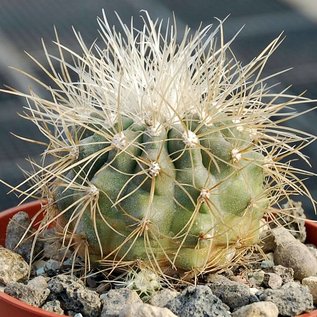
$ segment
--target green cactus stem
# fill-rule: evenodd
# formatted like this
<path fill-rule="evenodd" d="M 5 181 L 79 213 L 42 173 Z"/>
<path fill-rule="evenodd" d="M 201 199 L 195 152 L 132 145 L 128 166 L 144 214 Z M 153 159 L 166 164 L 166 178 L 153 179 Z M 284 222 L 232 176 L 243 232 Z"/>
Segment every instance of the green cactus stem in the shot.
<path fill-rule="evenodd" d="M 29 104 L 29 119 L 37 124 L 48 140 L 41 164 L 32 163 L 35 172 L 27 179 L 35 183 L 24 193 L 29 197 L 39 193 L 40 197 L 48 199 L 45 220 L 39 230 L 54 222 L 60 229 L 64 242 L 85 258 L 86 263 L 102 265 L 111 271 L 117 268 L 145 265 L 162 273 L 171 271 L 199 273 L 223 268 L 240 261 L 247 252 L 257 247 L 263 218 L 274 208 L 294 194 L 311 196 L 298 175 L 308 173 L 291 166 L 291 158 L 294 154 L 305 160 L 300 150 L 314 139 L 309 134 L 285 127 L 275 120 L 280 110 L 291 105 L 295 107 L 311 101 L 306 98 L 271 92 L 261 73 L 267 60 L 280 43 L 279 37 L 247 65 L 243 65 L 235 59 L 229 43 L 224 43 L 222 21 L 214 31 L 208 26 L 193 33 L 186 27 L 182 40 L 177 41 L 176 23 L 167 24 L 166 31 L 162 33 L 162 21 L 153 21 L 145 11 L 142 16 L 144 25 L 141 31 L 127 26 L 121 21 L 122 31 L 117 31 L 108 24 L 106 16 L 99 20 L 102 43 L 87 49 L 79 34 L 76 34 L 83 51 L 81 57 L 58 42 L 60 70 L 54 68 L 49 53 L 47 59 L 52 68 L 46 72 L 55 82 L 56 87 L 41 84 L 53 95 L 50 101 L 33 94 L 13 93 L 27 97 Z M 65 53 L 72 55 L 76 66 L 67 64 Z M 281 122 L 297 114 L 288 112 Z M 77 80 L 69 80 L 75 72 Z"/>

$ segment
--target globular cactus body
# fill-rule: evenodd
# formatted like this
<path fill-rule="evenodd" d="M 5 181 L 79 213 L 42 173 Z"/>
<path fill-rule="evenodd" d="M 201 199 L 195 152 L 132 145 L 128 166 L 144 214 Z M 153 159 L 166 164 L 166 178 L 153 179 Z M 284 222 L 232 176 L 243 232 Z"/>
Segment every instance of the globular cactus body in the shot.
<path fill-rule="evenodd" d="M 246 247 L 252 245 L 256 240 L 261 220 L 268 204 L 264 188 L 263 157 L 260 153 L 250 150 L 245 154 L 239 152 L 244 148 L 252 147 L 253 139 L 248 133 L 241 133 L 233 126 L 226 125 L 226 134 L 218 127 L 205 125 L 203 120 L 193 116 L 184 120 L 183 125 L 172 125 L 168 130 L 162 127 L 153 132 L 149 126 L 132 123 L 128 126 L 121 123 L 122 129 L 103 141 L 96 134 L 81 140 L 79 148 L 80 159 L 103 148 L 107 154 L 102 164 L 97 159 L 98 170 L 92 164 L 88 190 L 96 197 L 95 216 L 91 217 L 91 206 L 84 207 L 84 214 L 77 225 L 76 233 L 86 236 L 91 255 L 101 258 L 101 254 L 112 259 L 156 261 L 163 266 L 172 264 L 183 270 L 198 269 L 208 265 L 219 253 L 224 252 L 220 262 L 226 263 L 225 256 L 234 255 L 236 242 Z M 57 201 L 60 211 L 73 204 L 79 196 L 60 189 Z M 69 220 L 77 211 L 74 207 L 67 212 Z M 83 198 L 88 192 L 82 192 Z"/>
<path fill-rule="evenodd" d="M 31 101 L 29 119 L 35 122 L 49 140 L 41 164 L 33 163 L 35 173 L 28 178 L 36 184 L 24 192 L 32 197 L 38 190 L 47 201 L 45 221 L 39 230 L 54 222 L 61 231 L 65 242 L 90 261 L 112 268 L 137 265 L 147 265 L 164 273 L 171 269 L 175 270 L 201 272 L 226 266 L 239 260 L 243 254 L 258 243 L 262 217 L 270 213 L 271 206 L 276 206 L 292 194 L 309 194 L 297 175 L 307 173 L 291 166 L 289 156 L 294 153 L 307 160 L 299 151 L 312 140 L 310 135 L 278 125 L 271 117 L 287 106 L 309 102 L 306 98 L 271 92 L 260 75 L 268 58 L 279 44 L 279 39 L 274 40 L 258 57 L 244 67 L 238 62 L 223 39 L 222 22 L 213 33 L 209 25 L 193 34 L 186 27 L 182 40 L 178 42 L 175 23 L 166 27 L 166 32 L 162 33 L 162 21 L 154 21 L 145 13 L 143 30 L 138 31 L 121 23 L 124 37 L 109 25 L 106 18 L 99 20 L 104 47 L 87 48 L 78 33 L 79 42 L 83 50 L 83 56 L 77 55 L 59 43 L 61 73 L 55 69 L 50 55 L 46 55 L 52 72 L 45 71 L 55 82 L 56 88 L 42 84 L 53 96 L 52 100 L 46 100 L 34 94 L 13 93 L 25 96 Z M 69 65 L 64 59 L 67 52 L 76 60 L 76 66 Z M 215 40 L 218 30 L 221 36 L 219 46 Z M 76 81 L 71 80 L 74 71 L 78 77 Z M 288 117 L 297 116 L 287 112 Z"/>

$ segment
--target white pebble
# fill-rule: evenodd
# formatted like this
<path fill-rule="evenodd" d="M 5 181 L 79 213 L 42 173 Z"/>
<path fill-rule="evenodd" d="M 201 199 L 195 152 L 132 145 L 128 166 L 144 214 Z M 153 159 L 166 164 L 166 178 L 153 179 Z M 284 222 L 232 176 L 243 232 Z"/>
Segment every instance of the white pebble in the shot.
<path fill-rule="evenodd" d="M 309 288 L 311 295 L 312 293 L 314 303 L 316 304 L 317 302 L 317 276 L 309 276 L 311 277 L 307 277 L 302 280 L 302 284 L 305 285 Z"/>

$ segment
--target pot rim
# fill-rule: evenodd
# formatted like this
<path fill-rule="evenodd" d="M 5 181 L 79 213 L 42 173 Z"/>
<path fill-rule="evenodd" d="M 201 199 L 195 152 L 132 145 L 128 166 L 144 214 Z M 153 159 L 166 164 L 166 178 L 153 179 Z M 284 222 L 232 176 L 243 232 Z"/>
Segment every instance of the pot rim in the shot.
<path fill-rule="evenodd" d="M 1 291 L 0 294 L 0 301 L 4 302 L 15 307 L 16 307 L 21 310 L 21 317 L 22 315 L 22 311 L 25 311 L 34 314 L 34 316 L 51 317 L 58 317 L 56 316 L 63 317 L 63 316 L 67 317 L 66 315 L 62 315 L 47 311 L 44 310 L 38 307 L 32 306 L 26 303 L 7 294 Z"/>

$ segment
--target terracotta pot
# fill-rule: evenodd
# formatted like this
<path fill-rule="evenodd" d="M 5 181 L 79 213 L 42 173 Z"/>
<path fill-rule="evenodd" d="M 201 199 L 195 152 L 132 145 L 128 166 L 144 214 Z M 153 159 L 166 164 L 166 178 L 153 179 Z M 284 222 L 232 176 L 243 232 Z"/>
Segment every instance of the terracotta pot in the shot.
<path fill-rule="evenodd" d="M 39 316 L 46 317 L 59 317 L 63 316 L 54 313 L 48 312 L 39 308 L 31 306 L 0 291 L 0 315 L 4 317 L 35 317 Z M 7 224 L 12 216 L 19 211 L 24 211 L 28 213 L 31 217 L 35 216 L 41 208 L 41 201 L 35 201 L 28 203 L 7 210 L 3 212 L 0 212 L 0 245 L 4 245 Z M 38 220 L 40 220 L 42 216 L 38 216 Z"/>
<path fill-rule="evenodd" d="M 0 310 L 1 316 L 6 317 L 34 317 L 38 316 L 47 317 L 55 317 L 62 316 L 56 314 L 45 311 L 39 308 L 34 307 L 12 297 L 7 295 L 0 291 Z M 6 228 L 9 221 L 12 216 L 19 211 L 24 211 L 28 213 L 31 217 L 35 216 L 41 208 L 41 201 L 34 201 L 36 202 L 27 203 L 17 207 L 12 208 L 0 213 L 0 245 L 4 244 L 6 232 Z M 317 245 L 317 223 L 308 221 L 306 222 L 307 236 L 307 242 Z M 317 317 L 317 310 L 311 311 L 313 312 L 303 314 L 297 317 Z M 41 215 L 38 215 L 38 220 L 41 220 Z"/>

